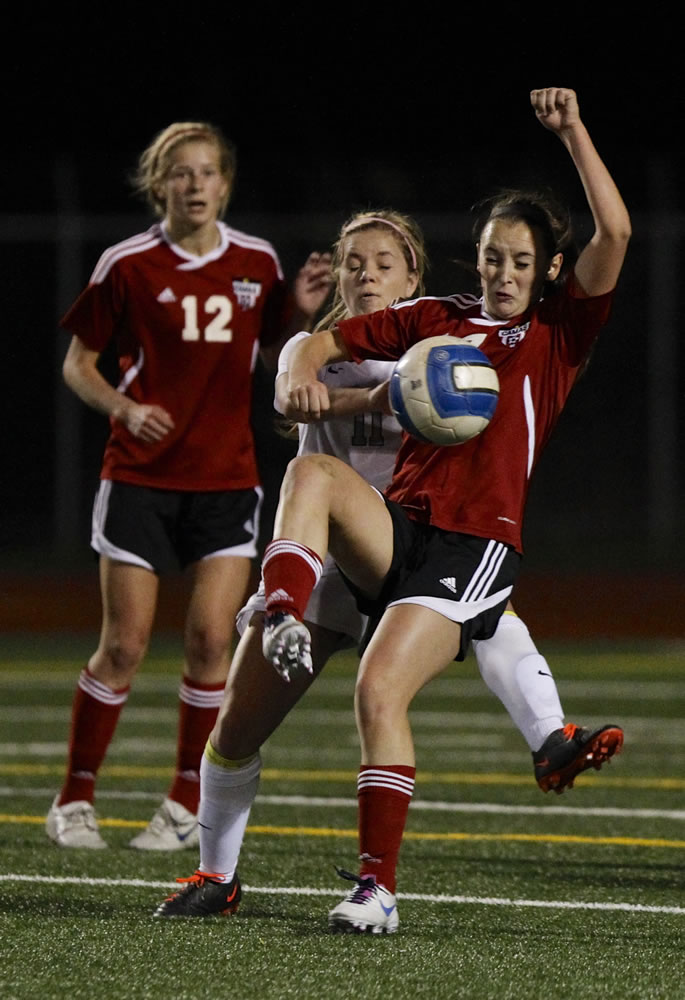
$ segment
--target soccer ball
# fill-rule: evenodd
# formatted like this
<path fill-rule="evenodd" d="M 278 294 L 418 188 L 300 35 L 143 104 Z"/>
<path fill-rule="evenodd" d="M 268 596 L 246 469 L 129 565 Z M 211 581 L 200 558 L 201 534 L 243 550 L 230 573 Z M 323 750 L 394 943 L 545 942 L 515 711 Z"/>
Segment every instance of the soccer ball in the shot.
<path fill-rule="evenodd" d="M 390 380 L 389 396 L 392 410 L 403 429 L 419 440 L 438 445 L 452 445 L 464 443 L 484 431 L 495 413 L 499 394 L 499 382 L 496 371 L 484 353 L 478 348 L 462 339 L 449 336 L 437 336 L 417 342 L 397 361 Z"/>

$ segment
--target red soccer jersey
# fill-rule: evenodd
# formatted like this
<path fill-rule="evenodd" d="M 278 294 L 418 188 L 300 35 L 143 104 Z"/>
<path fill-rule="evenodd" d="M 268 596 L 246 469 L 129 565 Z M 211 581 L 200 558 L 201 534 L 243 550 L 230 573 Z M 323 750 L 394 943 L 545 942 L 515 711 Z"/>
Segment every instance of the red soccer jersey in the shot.
<path fill-rule="evenodd" d="M 387 497 L 401 504 L 412 518 L 447 530 L 500 540 L 522 551 L 522 520 L 530 475 L 545 445 L 595 339 L 609 315 L 613 293 L 594 298 L 575 297 L 573 279 L 565 289 L 532 307 L 525 315 L 504 324 L 483 312 L 481 301 L 470 295 L 418 299 L 366 316 L 341 321 L 338 328 L 354 360 L 369 358 L 399 358 L 416 341 L 443 334 L 468 339 L 485 353 L 496 368 L 500 383 L 500 396 L 494 418 L 482 434 L 462 445 L 439 447 L 423 443 L 405 434 L 390 487 L 386 491 Z"/>
<path fill-rule="evenodd" d="M 259 482 L 250 421 L 252 375 L 259 346 L 276 342 L 283 331 L 286 294 L 280 263 L 271 244 L 219 223 L 220 246 L 203 257 L 195 257 L 169 242 L 161 223 L 107 250 L 95 268 L 89 284 L 60 323 L 90 349 L 101 352 L 114 337 L 119 361 L 119 390 L 140 403 L 160 405 L 169 412 L 176 426 L 160 441 L 152 444 L 136 439 L 120 422 L 113 421 L 103 461 L 102 478 L 161 488 L 196 491 L 250 488 Z"/>

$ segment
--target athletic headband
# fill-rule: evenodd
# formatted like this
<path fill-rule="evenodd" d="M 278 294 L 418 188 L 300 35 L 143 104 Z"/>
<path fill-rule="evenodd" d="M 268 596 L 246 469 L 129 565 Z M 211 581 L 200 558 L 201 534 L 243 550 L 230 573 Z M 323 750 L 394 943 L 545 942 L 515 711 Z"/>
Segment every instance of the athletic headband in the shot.
<path fill-rule="evenodd" d="M 412 270 L 418 271 L 416 256 L 414 249 L 406 234 L 400 226 L 386 219 L 379 217 L 365 217 L 352 222 L 349 226 L 342 234 L 343 238 L 360 227 L 372 223 L 378 223 L 388 226 L 397 232 L 402 238 L 406 244 L 410 253 L 412 264 Z"/>

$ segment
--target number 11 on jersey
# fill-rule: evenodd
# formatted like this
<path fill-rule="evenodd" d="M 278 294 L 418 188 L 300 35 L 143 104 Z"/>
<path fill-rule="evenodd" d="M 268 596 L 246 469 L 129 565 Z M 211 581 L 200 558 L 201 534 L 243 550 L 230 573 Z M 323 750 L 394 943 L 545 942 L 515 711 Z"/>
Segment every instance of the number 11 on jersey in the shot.
<path fill-rule="evenodd" d="M 353 446 L 361 447 L 365 446 L 376 447 L 382 447 L 384 444 L 383 427 L 382 428 L 383 414 L 381 411 L 375 411 L 369 414 L 358 414 L 354 416 L 353 431 L 351 442 Z M 367 418 L 370 418 L 370 433 L 367 435 Z"/>

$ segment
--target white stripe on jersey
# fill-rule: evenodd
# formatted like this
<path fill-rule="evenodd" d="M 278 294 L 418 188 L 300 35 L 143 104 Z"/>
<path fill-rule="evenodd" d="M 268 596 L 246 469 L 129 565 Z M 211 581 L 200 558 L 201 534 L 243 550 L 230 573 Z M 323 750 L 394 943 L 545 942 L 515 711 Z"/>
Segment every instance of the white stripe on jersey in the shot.
<path fill-rule="evenodd" d="M 532 394 L 530 376 L 526 375 L 524 379 L 523 389 L 524 405 L 526 420 L 528 428 L 528 452 L 527 477 L 530 478 L 534 458 L 536 438 L 535 427 L 535 412 Z"/>
<path fill-rule="evenodd" d="M 84 669 L 79 676 L 78 687 L 92 698 L 104 704 L 112 706 L 121 705 L 125 703 L 127 699 L 129 690 L 128 686 L 123 692 L 116 692 L 107 686 L 97 680 Z"/>
<path fill-rule="evenodd" d="M 210 691 L 198 689 L 182 682 L 179 688 L 179 698 L 182 702 L 195 707 L 209 709 L 220 708 L 222 703 L 224 690 L 223 686 L 219 689 Z"/>
<path fill-rule="evenodd" d="M 397 310 L 412 306 L 421 301 L 437 301 L 453 303 L 463 310 L 470 309 L 480 305 L 481 311 L 481 316 L 468 316 L 468 321 L 476 325 L 489 326 L 502 326 L 504 322 L 488 315 L 482 309 L 483 299 L 469 293 L 458 293 L 446 296 L 424 296 L 411 300 L 407 300 L 394 304 L 390 308 Z"/>
<path fill-rule="evenodd" d="M 131 255 L 144 252 L 166 241 L 181 256 L 186 258 L 186 262 L 178 266 L 182 270 L 193 270 L 221 256 L 232 242 L 243 248 L 263 252 L 273 259 L 279 280 L 284 278 L 280 261 L 274 247 L 265 239 L 254 237 L 229 227 L 220 220 L 217 224 L 221 234 L 221 244 L 217 249 L 204 256 L 198 257 L 186 253 L 166 238 L 163 224 L 156 223 L 144 233 L 137 234 L 105 250 L 97 263 L 90 280 L 90 284 L 102 283 L 114 265 L 120 260 Z"/>
<path fill-rule="evenodd" d="M 278 255 L 275 249 L 271 243 L 263 238 L 252 236 L 243 232 L 234 229 L 228 226 L 224 222 L 217 223 L 226 233 L 230 241 L 248 249 L 252 249 L 264 252 L 271 256 L 274 261 L 279 279 L 283 280 L 283 273 Z"/>
<path fill-rule="evenodd" d="M 141 347 L 136 362 L 127 371 L 117 387 L 117 391 L 121 393 L 125 393 L 128 387 L 134 379 L 138 376 L 144 365 L 144 352 L 142 346 Z"/>
<path fill-rule="evenodd" d="M 421 296 L 415 299 L 405 300 L 393 304 L 389 307 L 395 310 L 400 310 L 407 307 L 410 307 L 423 300 L 432 301 L 454 301 L 455 296 Z M 474 302 L 469 304 L 476 304 L 478 300 L 474 298 Z"/>
<path fill-rule="evenodd" d="M 483 301 L 481 297 L 471 293 L 454 293 L 446 298 L 450 299 L 462 308 L 466 309 L 476 306 Z"/>
<path fill-rule="evenodd" d="M 414 789 L 415 782 L 412 778 L 390 771 L 371 769 L 367 769 L 359 773 L 357 781 L 357 792 L 370 788 L 386 788 L 406 795 L 411 799 Z"/>
<path fill-rule="evenodd" d="M 146 251 L 153 248 L 162 242 L 162 236 L 160 228 L 157 224 L 144 233 L 136 235 L 105 250 L 101 256 L 94 270 L 90 280 L 90 284 L 102 283 L 116 262 L 128 256 Z"/>

